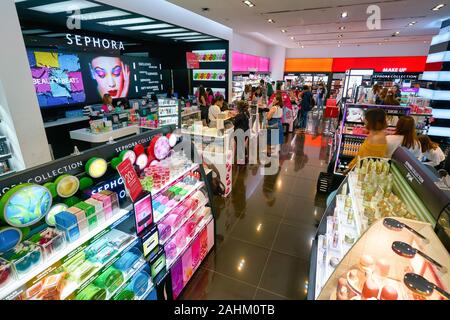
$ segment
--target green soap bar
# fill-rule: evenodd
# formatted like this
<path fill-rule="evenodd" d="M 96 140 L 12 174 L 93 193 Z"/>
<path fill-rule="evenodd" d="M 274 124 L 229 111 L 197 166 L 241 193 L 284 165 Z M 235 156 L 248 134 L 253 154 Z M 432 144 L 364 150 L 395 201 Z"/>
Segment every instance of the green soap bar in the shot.
<path fill-rule="evenodd" d="M 69 198 L 68 198 L 63 202 L 70 207 L 74 206 L 75 205 L 80 202 L 82 201 L 78 198 L 74 196 Z"/>
<path fill-rule="evenodd" d="M 80 209 L 84 211 L 85 211 L 87 217 L 92 216 L 90 215 L 95 215 L 95 213 L 96 211 L 94 206 L 89 204 L 85 202 L 80 202 L 76 204 L 75 207 Z"/>
<path fill-rule="evenodd" d="M 184 196 L 189 192 L 187 190 L 183 190 L 181 191 L 180 191 L 179 195 Z"/>
<path fill-rule="evenodd" d="M 97 223 L 98 219 L 97 220 L 97 215 L 92 215 L 88 217 L 88 224 L 91 226 L 95 225 L 96 227 Z"/>
<path fill-rule="evenodd" d="M 129 290 L 125 290 L 121 292 L 114 300 L 123 301 L 130 300 L 134 300 L 135 295 L 133 291 Z"/>

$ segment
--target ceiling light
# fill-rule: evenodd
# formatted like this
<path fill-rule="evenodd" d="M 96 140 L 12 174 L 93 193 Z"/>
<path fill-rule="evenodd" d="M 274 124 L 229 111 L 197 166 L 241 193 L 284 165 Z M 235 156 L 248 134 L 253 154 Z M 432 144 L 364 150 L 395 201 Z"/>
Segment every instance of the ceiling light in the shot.
<path fill-rule="evenodd" d="M 15 3 L 21 3 L 19 2 L 29 1 L 27 0 L 15 0 Z"/>
<path fill-rule="evenodd" d="M 186 33 L 181 33 L 169 34 L 165 34 L 159 35 L 162 37 L 175 37 L 192 36 L 201 35 L 201 33 L 195 32 L 188 32 Z"/>
<path fill-rule="evenodd" d="M 343 36 L 343 34 L 339 34 L 338 37 L 338 38 L 342 38 Z"/>
<path fill-rule="evenodd" d="M 342 41 L 338 41 L 339 44 L 343 42 Z"/>
<path fill-rule="evenodd" d="M 134 31 L 143 30 L 157 29 L 161 29 L 166 28 L 173 27 L 172 25 L 164 23 L 159 23 L 161 24 L 154 24 L 135 26 L 127 27 L 123 27 L 123 29 Z"/>
<path fill-rule="evenodd" d="M 26 30 L 22 31 L 22 34 L 29 35 L 42 33 L 46 33 L 50 32 L 50 31 L 42 29 L 29 29 L 31 30 Z"/>
<path fill-rule="evenodd" d="M 29 8 L 32 10 L 38 11 L 50 14 L 59 13 L 78 10 L 86 9 L 101 6 L 98 4 L 83 0 L 73 0 L 69 1 L 66 1 L 43 5 Z"/>
<path fill-rule="evenodd" d="M 131 13 L 125 12 L 120 10 L 112 9 L 114 10 L 110 10 L 99 12 L 87 13 L 85 14 L 71 15 L 70 18 L 75 19 L 82 20 L 80 21 L 95 20 L 117 17 L 122 16 L 131 15 Z"/>
<path fill-rule="evenodd" d="M 179 32 L 187 31 L 186 29 L 180 28 L 172 28 L 174 29 L 170 29 L 152 30 L 142 31 L 143 33 L 150 34 L 163 34 Z"/>
<path fill-rule="evenodd" d="M 339 44 L 336 46 L 340 48 L 342 46 Z"/>
<path fill-rule="evenodd" d="M 399 35 L 400 33 L 401 32 L 397 31 L 393 34 L 395 35 Z"/>
<path fill-rule="evenodd" d="M 254 4 L 250 1 L 246 0 L 242 2 L 249 7 L 253 7 L 256 5 Z"/>
<path fill-rule="evenodd" d="M 178 37 L 173 39 L 178 40 L 186 40 L 197 39 L 201 39 L 210 38 L 210 36 L 191 36 L 189 37 Z"/>
<path fill-rule="evenodd" d="M 408 25 L 411 26 L 415 25 L 417 22 L 415 21 L 410 22 Z"/>
<path fill-rule="evenodd" d="M 281 30 L 282 33 L 286 33 L 288 31 L 284 29 Z"/>
<path fill-rule="evenodd" d="M 337 29 L 341 30 L 345 30 L 346 27 L 345 26 L 341 26 Z"/>
<path fill-rule="evenodd" d="M 382 43 L 378 43 L 378 45 L 382 45 Z"/>
<path fill-rule="evenodd" d="M 154 22 L 154 20 L 142 17 L 140 18 L 136 18 L 117 20 L 101 22 L 97 22 L 100 24 L 110 26 L 116 26 L 127 25 L 143 23 L 147 23 Z"/>
<path fill-rule="evenodd" d="M 276 22 L 272 19 L 268 19 L 267 22 L 270 23 L 274 23 Z"/>
<path fill-rule="evenodd" d="M 295 40 L 295 37 L 291 36 L 290 38 L 291 40 Z"/>
<path fill-rule="evenodd" d="M 59 37 L 64 37 L 68 34 L 64 33 L 54 33 L 50 34 L 46 34 L 41 36 L 54 38 Z"/>
<path fill-rule="evenodd" d="M 445 6 L 447 5 L 445 4 L 440 4 L 436 5 L 434 8 L 430 9 L 433 11 L 437 11 L 441 9 Z"/>
<path fill-rule="evenodd" d="M 345 18 L 348 17 L 348 12 L 345 11 L 341 13 L 341 18 Z"/>
<path fill-rule="evenodd" d="M 209 41 L 207 42 L 212 41 L 219 41 L 222 39 L 218 39 L 212 38 L 214 39 L 202 39 L 186 40 L 183 41 L 187 42 L 202 42 Z"/>
<path fill-rule="evenodd" d="M 303 46 L 302 44 L 301 48 L 305 48 L 304 44 Z"/>

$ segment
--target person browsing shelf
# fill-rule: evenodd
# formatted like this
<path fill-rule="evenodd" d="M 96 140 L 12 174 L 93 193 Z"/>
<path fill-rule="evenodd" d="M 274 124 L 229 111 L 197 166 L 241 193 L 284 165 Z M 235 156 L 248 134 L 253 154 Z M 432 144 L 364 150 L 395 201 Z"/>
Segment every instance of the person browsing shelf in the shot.
<path fill-rule="evenodd" d="M 221 112 L 224 102 L 224 97 L 221 95 L 215 99 L 214 104 L 209 107 L 208 116 L 210 122 L 210 126 L 212 127 L 216 127 L 217 125 L 217 120 L 218 116 Z"/>
<path fill-rule="evenodd" d="M 377 109 L 369 109 L 365 115 L 365 121 L 366 129 L 370 132 L 364 142 L 359 149 L 357 155 L 349 165 L 348 172 L 358 163 L 359 158 L 372 157 L 376 157 L 385 158 L 387 151 L 387 142 L 386 135 L 384 131 L 387 127 L 386 112 L 382 109 Z"/>
<path fill-rule="evenodd" d="M 397 123 L 395 134 L 387 136 L 388 149 L 387 156 L 389 158 L 391 158 L 393 154 L 398 147 L 402 146 L 406 148 L 419 160 L 422 156 L 421 146 L 416 134 L 416 126 L 414 118 L 410 116 L 401 116 Z"/>
<path fill-rule="evenodd" d="M 390 89 L 391 90 L 388 90 L 387 94 L 383 102 L 383 105 L 400 105 L 400 103 L 398 99 L 396 98 L 394 90 Z"/>
<path fill-rule="evenodd" d="M 106 114 L 114 111 L 113 102 L 112 96 L 108 94 L 104 94 L 102 100 L 103 104 L 101 108 L 101 111 Z"/>
<path fill-rule="evenodd" d="M 201 112 L 201 119 L 203 123 L 203 126 L 207 126 L 208 118 L 208 113 L 209 115 L 208 108 L 208 103 L 207 105 L 208 98 L 205 90 L 203 86 L 201 86 L 199 87 L 198 96 L 198 101 L 199 108 Z"/>
<path fill-rule="evenodd" d="M 433 142 L 427 135 L 419 135 L 418 139 L 421 145 L 421 149 L 423 154 L 423 158 L 428 161 L 430 165 L 434 167 L 438 170 L 442 168 L 444 164 L 446 156 L 442 150 L 437 143 Z"/>

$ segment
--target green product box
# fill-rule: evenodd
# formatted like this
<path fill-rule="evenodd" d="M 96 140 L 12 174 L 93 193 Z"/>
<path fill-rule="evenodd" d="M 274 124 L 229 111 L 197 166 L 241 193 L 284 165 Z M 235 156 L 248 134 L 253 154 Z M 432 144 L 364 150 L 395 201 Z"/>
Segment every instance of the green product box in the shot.
<path fill-rule="evenodd" d="M 95 207 L 92 205 L 85 202 L 81 202 L 77 204 L 76 203 L 75 207 L 80 209 L 84 211 L 86 215 L 86 217 L 90 217 L 91 215 L 95 215 L 96 211 Z"/>

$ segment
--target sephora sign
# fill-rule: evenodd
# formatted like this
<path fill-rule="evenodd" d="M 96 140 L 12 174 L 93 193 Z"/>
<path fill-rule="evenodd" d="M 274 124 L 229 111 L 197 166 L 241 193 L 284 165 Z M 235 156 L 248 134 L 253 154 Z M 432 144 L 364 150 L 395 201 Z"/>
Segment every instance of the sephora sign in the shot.
<path fill-rule="evenodd" d="M 66 34 L 66 40 L 68 45 L 71 46 L 86 47 L 103 49 L 110 50 L 125 50 L 124 45 L 122 41 L 118 41 L 93 37 L 77 35 L 70 34 Z"/>

